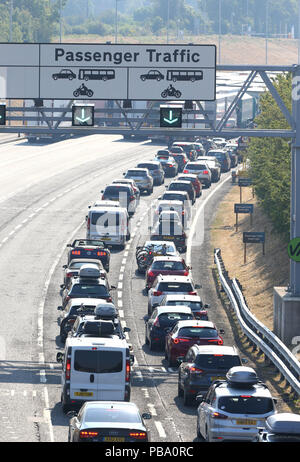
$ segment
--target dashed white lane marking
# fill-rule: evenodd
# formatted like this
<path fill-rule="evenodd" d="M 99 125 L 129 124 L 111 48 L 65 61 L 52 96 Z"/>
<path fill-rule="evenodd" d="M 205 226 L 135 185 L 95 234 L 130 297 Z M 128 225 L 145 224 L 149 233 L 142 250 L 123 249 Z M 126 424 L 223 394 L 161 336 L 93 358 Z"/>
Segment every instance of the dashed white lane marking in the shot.
<path fill-rule="evenodd" d="M 147 404 L 147 405 L 149 408 L 152 415 L 153 416 L 157 416 L 157 414 L 154 404 L 148 403 Z"/>
<path fill-rule="evenodd" d="M 160 437 L 162 438 L 166 438 L 166 434 L 162 425 L 160 421 L 154 421 L 156 427 Z"/>
<path fill-rule="evenodd" d="M 122 289 L 123 287 L 123 283 L 122 282 L 118 282 L 118 289 Z"/>
<path fill-rule="evenodd" d="M 125 266 L 124 265 L 120 267 L 120 273 L 123 273 L 125 270 Z"/>
<path fill-rule="evenodd" d="M 122 273 L 120 274 L 119 275 L 119 280 L 122 281 L 124 277 L 124 274 Z"/>
<path fill-rule="evenodd" d="M 145 398 L 149 398 L 149 393 L 147 388 L 142 388 L 141 390 L 143 391 Z"/>
<path fill-rule="evenodd" d="M 143 376 L 141 372 L 141 371 L 136 371 L 134 372 L 135 376 L 135 379 L 139 381 L 143 381 L 144 379 L 143 380 Z"/>
<path fill-rule="evenodd" d="M 124 257 L 128 258 L 127 257 L 129 252 L 127 251 L 124 252 Z"/>
<path fill-rule="evenodd" d="M 122 259 L 122 265 L 126 265 L 127 258 L 126 257 Z"/>
<path fill-rule="evenodd" d="M 118 291 L 118 297 L 119 299 L 122 298 L 122 291 Z"/>
<path fill-rule="evenodd" d="M 124 311 L 123 310 L 119 310 L 119 316 L 120 318 L 124 318 Z"/>
<path fill-rule="evenodd" d="M 117 302 L 119 308 L 122 308 L 123 307 L 123 303 L 122 299 L 119 299 Z"/>

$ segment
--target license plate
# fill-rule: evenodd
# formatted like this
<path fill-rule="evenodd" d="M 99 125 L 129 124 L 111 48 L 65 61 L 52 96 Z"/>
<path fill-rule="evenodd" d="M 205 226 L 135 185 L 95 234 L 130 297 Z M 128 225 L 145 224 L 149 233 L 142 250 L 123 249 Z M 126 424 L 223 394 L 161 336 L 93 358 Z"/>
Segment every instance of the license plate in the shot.
<path fill-rule="evenodd" d="M 219 380 L 223 380 L 226 378 L 221 376 L 217 376 L 215 377 L 211 377 L 212 382 L 213 381 Z"/>
<path fill-rule="evenodd" d="M 101 239 L 101 240 L 106 241 L 108 241 L 112 239 L 108 237 L 104 237 L 102 238 Z"/>
<path fill-rule="evenodd" d="M 236 422 L 237 425 L 257 425 L 257 421 L 252 419 L 237 419 Z"/>
<path fill-rule="evenodd" d="M 171 236 L 162 236 L 162 240 L 172 240 L 175 239 Z"/>
<path fill-rule="evenodd" d="M 81 396 L 88 397 L 93 396 L 93 392 L 75 392 L 74 395 L 77 396 Z"/>
<path fill-rule="evenodd" d="M 123 442 L 125 441 L 125 437 L 104 437 L 103 440 L 105 442 Z"/>

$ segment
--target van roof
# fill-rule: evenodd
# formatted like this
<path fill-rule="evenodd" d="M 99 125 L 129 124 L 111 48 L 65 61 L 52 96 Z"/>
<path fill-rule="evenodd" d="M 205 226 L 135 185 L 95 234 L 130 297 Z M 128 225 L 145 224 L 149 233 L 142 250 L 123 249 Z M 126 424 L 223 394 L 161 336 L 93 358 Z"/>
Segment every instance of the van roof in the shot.
<path fill-rule="evenodd" d="M 127 209 L 123 207 L 116 206 L 104 205 L 105 206 L 101 206 L 91 207 L 89 210 L 89 214 L 94 212 L 97 213 L 104 210 L 109 212 L 110 211 L 114 213 L 118 213 L 122 212 L 127 213 Z"/>
<path fill-rule="evenodd" d="M 80 348 L 81 347 L 86 348 L 91 347 L 107 347 L 115 349 L 119 349 L 130 348 L 126 340 L 127 339 L 121 339 L 115 335 L 113 338 L 107 337 L 67 337 L 66 342 L 66 347 L 76 347 Z"/>

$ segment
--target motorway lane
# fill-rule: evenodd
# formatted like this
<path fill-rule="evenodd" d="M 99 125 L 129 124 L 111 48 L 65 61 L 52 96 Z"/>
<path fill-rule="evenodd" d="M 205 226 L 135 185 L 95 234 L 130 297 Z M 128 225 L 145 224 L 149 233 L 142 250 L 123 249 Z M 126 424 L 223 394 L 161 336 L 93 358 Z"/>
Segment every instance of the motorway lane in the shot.
<path fill-rule="evenodd" d="M 2 276 L 2 317 L 0 332 L 1 366 L 0 393 L 1 399 L 0 440 L 37 441 L 49 441 L 49 407 L 55 407 L 59 398 L 52 404 L 46 384 L 49 380 L 45 370 L 49 364 L 50 382 L 53 375 L 55 383 L 59 383 L 59 376 L 52 365 L 56 355 L 55 338 L 58 332 L 56 307 L 60 303 L 58 291 L 62 273 L 59 268 L 59 283 L 55 288 L 55 298 L 48 297 L 47 290 L 49 285 L 48 274 L 58 254 L 65 251 L 65 246 L 75 228 L 82 224 L 89 204 L 99 196 L 98 192 L 109 181 L 119 176 L 130 166 L 134 166 L 140 158 L 151 158 L 156 148 L 150 145 L 141 148 L 141 144 L 118 141 L 107 143 L 104 139 L 105 151 L 99 155 L 99 147 L 104 137 L 100 137 L 96 140 L 87 139 L 79 143 L 60 142 L 56 144 L 56 152 L 51 144 L 51 155 L 54 155 L 56 164 L 46 179 L 46 172 L 49 165 L 49 146 L 38 146 L 39 154 L 35 156 L 33 168 L 35 172 L 34 185 L 27 189 L 26 198 L 20 191 L 26 184 L 19 168 L 19 157 L 15 158 L 16 176 L 14 182 L 12 168 L 9 167 L 8 175 L 12 184 L 11 194 L 16 193 L 1 203 L 2 225 L 0 232 L 0 248 L 1 254 L 0 269 Z M 11 160 L 15 157 L 11 149 L 0 149 L 0 165 L 5 163 L 5 156 L 9 155 Z M 43 298 L 46 294 L 48 312 L 43 320 Z M 5 196 L 4 186 L 0 185 L 0 198 Z M 30 155 L 26 144 L 23 158 Z M 39 168 L 41 172 L 41 182 L 37 185 Z M 64 171 L 66 163 L 65 154 L 68 160 L 68 171 Z M 84 164 L 84 149 L 88 154 Z M 70 158 L 74 158 L 76 167 L 70 162 Z M 6 188 L 8 181 L 2 181 Z M 82 159 L 76 162 L 77 155 Z M 105 176 L 102 172 L 105 164 Z M 22 149 L 18 143 L 17 149 Z M 59 156 L 62 160 L 60 166 Z M 42 333 L 46 336 L 44 341 Z"/>

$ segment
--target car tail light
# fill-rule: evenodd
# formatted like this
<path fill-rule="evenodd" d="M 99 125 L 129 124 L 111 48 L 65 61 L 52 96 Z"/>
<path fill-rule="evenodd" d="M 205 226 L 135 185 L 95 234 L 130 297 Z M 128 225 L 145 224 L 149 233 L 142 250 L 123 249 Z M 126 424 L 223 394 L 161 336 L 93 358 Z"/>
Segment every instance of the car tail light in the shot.
<path fill-rule="evenodd" d="M 163 292 L 161 291 L 154 291 L 153 294 L 153 296 L 158 296 L 162 295 Z"/>
<path fill-rule="evenodd" d="M 186 270 L 183 275 L 186 276 L 190 275 L 188 274 L 190 273 Z"/>
<path fill-rule="evenodd" d="M 223 345 L 223 340 L 221 339 L 209 339 L 208 342 L 210 343 L 214 343 L 219 345 Z"/>
<path fill-rule="evenodd" d="M 213 412 L 212 414 L 211 412 L 211 417 L 214 419 L 226 419 L 229 417 L 221 413 L 217 412 Z"/>
<path fill-rule="evenodd" d="M 126 366 L 125 377 L 125 381 L 128 382 L 130 381 L 130 360 L 126 360 Z"/>
<path fill-rule="evenodd" d="M 97 255 L 98 256 L 107 256 L 107 252 L 101 251 L 99 252 L 98 250 Z"/>
<path fill-rule="evenodd" d="M 89 231 L 90 227 L 90 218 L 88 218 L 87 223 L 87 228 Z"/>
<path fill-rule="evenodd" d="M 190 366 L 190 370 L 189 368 L 191 374 L 199 374 L 203 373 L 203 370 L 200 369 L 196 367 L 192 366 L 191 368 Z"/>
<path fill-rule="evenodd" d="M 153 326 L 158 327 L 160 327 L 159 318 L 157 317 L 153 324 Z"/>
<path fill-rule="evenodd" d="M 134 195 L 131 195 L 130 198 L 131 201 L 134 200 Z"/>
<path fill-rule="evenodd" d="M 208 174 L 209 173 L 208 170 L 204 170 L 203 173 L 204 174 Z"/>
<path fill-rule="evenodd" d="M 197 295 L 197 292 L 193 291 L 188 292 L 189 295 Z"/>
<path fill-rule="evenodd" d="M 129 435 L 131 438 L 138 439 L 146 439 L 147 435 L 145 432 L 130 432 Z"/>
<path fill-rule="evenodd" d="M 107 300 L 107 302 L 112 302 L 112 297 L 108 297 Z"/>
<path fill-rule="evenodd" d="M 98 436 L 98 432 L 92 431 L 80 431 L 79 436 L 79 437 L 83 439 L 88 438 L 93 438 L 97 436 Z"/>
<path fill-rule="evenodd" d="M 184 173 L 188 173 L 188 170 L 185 169 L 183 172 Z"/>
<path fill-rule="evenodd" d="M 70 299 L 70 296 L 66 296 L 65 301 L 66 304 Z"/>
<path fill-rule="evenodd" d="M 67 360 L 66 367 L 66 371 L 65 376 L 66 380 L 70 380 L 71 366 L 71 360 L 69 357 Z"/>
<path fill-rule="evenodd" d="M 191 341 L 189 340 L 191 339 L 179 338 L 174 338 L 173 341 L 175 344 L 187 342 Z"/>
<path fill-rule="evenodd" d="M 148 276 L 150 277 L 154 277 L 154 273 L 152 271 L 148 271 Z"/>
<path fill-rule="evenodd" d="M 69 278 L 73 276 L 75 273 L 71 272 L 67 272 L 69 273 L 66 273 L 66 277 L 70 277 Z"/>

